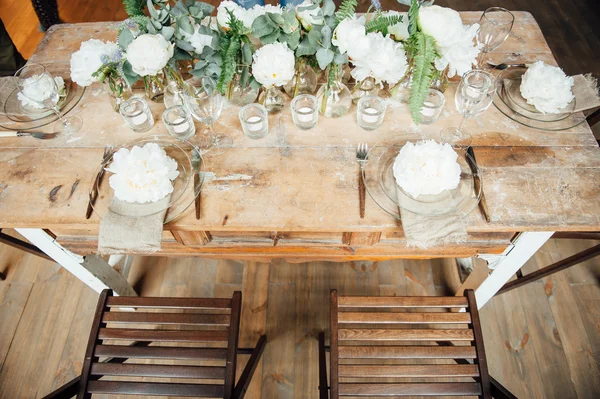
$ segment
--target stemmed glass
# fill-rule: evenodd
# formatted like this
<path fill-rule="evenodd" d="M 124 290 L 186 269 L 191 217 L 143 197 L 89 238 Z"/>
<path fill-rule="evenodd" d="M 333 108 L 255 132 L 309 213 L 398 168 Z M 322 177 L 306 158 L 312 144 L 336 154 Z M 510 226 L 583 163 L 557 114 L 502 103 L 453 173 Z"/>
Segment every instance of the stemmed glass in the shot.
<path fill-rule="evenodd" d="M 193 78 L 185 82 L 183 91 L 184 103 L 194 118 L 208 126 L 204 133 L 208 140 L 202 140 L 198 145 L 199 148 L 213 153 L 218 155 L 226 152 L 232 147 L 233 141 L 231 137 L 224 133 L 217 133 L 214 129 L 214 124 L 222 112 L 224 99 L 216 89 L 216 82 L 211 78 L 205 77 L 203 78 Z"/>
<path fill-rule="evenodd" d="M 477 36 L 477 42 L 483 45 L 479 56 L 478 65 L 482 67 L 481 63 L 485 54 L 497 48 L 506 40 L 512 29 L 514 21 L 514 15 L 509 11 L 500 7 L 492 7 L 485 10 L 479 21 L 480 27 Z"/>
<path fill-rule="evenodd" d="M 493 75 L 486 71 L 477 69 L 468 72 L 463 76 L 455 94 L 455 101 L 457 109 L 463 116 L 459 127 L 449 127 L 442 130 L 441 135 L 441 140 L 456 147 L 465 148 L 471 144 L 471 135 L 463 129 L 467 118 L 474 117 L 482 113 L 488 109 L 492 103 L 496 88 L 495 79 Z"/>
<path fill-rule="evenodd" d="M 73 134 L 79 132 L 82 126 L 83 122 L 81 118 L 77 116 L 73 116 L 65 117 L 58 107 L 59 95 L 59 90 L 54 79 L 42 64 L 29 63 L 17 71 L 14 76 L 17 85 L 23 95 L 41 107 L 52 110 L 60 120 L 54 125 L 54 132 L 58 133 Z"/>

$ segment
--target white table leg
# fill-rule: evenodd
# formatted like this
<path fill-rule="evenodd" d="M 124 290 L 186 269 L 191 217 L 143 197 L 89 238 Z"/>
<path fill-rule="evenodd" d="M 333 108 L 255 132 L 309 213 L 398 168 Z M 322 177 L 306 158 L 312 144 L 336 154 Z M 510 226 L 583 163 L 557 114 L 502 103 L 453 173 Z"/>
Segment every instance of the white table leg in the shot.
<path fill-rule="evenodd" d="M 547 240 L 551 238 L 554 232 L 525 232 L 518 235 L 509 249 L 504 255 L 479 255 L 479 257 L 487 261 L 489 266 L 493 270 L 487 278 L 475 291 L 476 300 L 479 308 L 482 308 L 523 265 L 539 250 Z"/>
<path fill-rule="evenodd" d="M 17 228 L 15 230 L 62 266 L 95 291 L 100 292 L 104 289 L 109 288 L 113 290 L 116 295 L 138 296 L 124 276 L 114 269 L 103 259 L 97 255 L 90 255 L 83 257 L 72 252 L 64 248 L 50 235 L 42 229 L 28 228 Z"/>

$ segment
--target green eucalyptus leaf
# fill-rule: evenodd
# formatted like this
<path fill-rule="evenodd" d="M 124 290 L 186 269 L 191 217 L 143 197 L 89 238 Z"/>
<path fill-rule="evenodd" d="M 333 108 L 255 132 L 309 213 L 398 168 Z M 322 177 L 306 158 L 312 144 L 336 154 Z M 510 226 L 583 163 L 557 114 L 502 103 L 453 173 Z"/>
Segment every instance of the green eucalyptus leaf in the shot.
<path fill-rule="evenodd" d="M 188 16 L 184 14 L 184 16 L 179 17 L 176 22 L 176 23 L 179 28 L 180 29 L 189 34 L 193 34 L 194 32 L 194 28 L 189 20 Z"/>
<path fill-rule="evenodd" d="M 154 26 L 155 30 L 156 31 L 160 30 L 162 28 L 162 24 L 158 21 L 154 20 L 151 20 L 151 24 Z"/>
<path fill-rule="evenodd" d="M 175 28 L 174 28 L 170 26 L 165 26 L 161 29 L 161 33 L 165 40 L 170 41 L 173 36 L 175 32 Z"/>
<path fill-rule="evenodd" d="M 266 35 L 262 37 L 261 38 L 261 42 L 264 44 L 270 44 L 275 43 L 278 39 L 280 37 L 281 33 L 279 30 L 275 30 L 270 34 Z"/>
<path fill-rule="evenodd" d="M 320 48 L 316 53 L 317 62 L 318 62 L 320 69 L 324 70 L 333 60 L 334 58 L 334 52 L 329 49 L 324 48 Z"/>
<path fill-rule="evenodd" d="M 243 89 L 247 86 L 249 78 L 249 67 L 247 66 L 242 69 L 242 72 L 240 76 L 240 85 L 242 88 Z"/>
<path fill-rule="evenodd" d="M 250 65 L 252 62 L 252 49 L 248 43 L 244 43 L 242 46 L 242 63 L 246 65 Z"/>
<path fill-rule="evenodd" d="M 215 7 L 207 3 L 199 1 L 197 1 L 191 8 L 190 6 L 190 11 L 193 7 L 194 11 L 194 12 L 189 11 L 193 15 L 198 18 L 203 18 L 206 16 L 211 15 L 215 8 Z"/>
<path fill-rule="evenodd" d="M 177 40 L 176 43 L 177 47 L 178 47 L 183 50 L 190 51 L 194 52 L 194 47 L 189 43 L 187 41 L 181 40 Z"/>
<path fill-rule="evenodd" d="M 300 32 L 299 30 L 287 35 L 285 36 L 287 36 L 285 41 L 288 45 L 289 48 L 294 51 L 298 47 L 300 40 Z"/>
<path fill-rule="evenodd" d="M 222 68 L 218 65 L 214 63 L 210 63 L 205 69 L 208 75 L 214 75 L 218 76 L 221 74 L 222 70 Z"/>
<path fill-rule="evenodd" d="M 338 65 L 342 65 L 348 63 L 348 58 L 347 54 L 341 54 L 338 52 L 336 52 L 334 56 L 334 63 Z"/>
<path fill-rule="evenodd" d="M 279 25 L 283 25 L 285 22 L 283 15 L 276 13 L 267 13 L 265 14 L 274 24 Z"/>
<path fill-rule="evenodd" d="M 306 37 L 302 39 L 302 40 L 298 45 L 295 51 L 296 57 L 306 56 L 310 55 L 314 55 L 316 51 L 316 46 L 312 46 L 309 41 L 307 37 Z"/>
<path fill-rule="evenodd" d="M 254 20 L 252 26 L 252 30 L 255 36 L 259 38 L 272 34 L 276 30 L 272 23 L 266 15 L 261 15 Z"/>
<path fill-rule="evenodd" d="M 250 87 L 255 90 L 259 90 L 262 86 L 254 77 L 251 77 L 250 80 Z"/>
<path fill-rule="evenodd" d="M 331 0 L 324 0 L 322 7 L 322 11 L 324 16 L 333 16 L 335 11 L 335 3 Z"/>
<path fill-rule="evenodd" d="M 208 65 L 208 61 L 204 59 L 199 59 L 194 66 L 195 71 L 196 70 L 200 70 L 204 68 Z"/>
<path fill-rule="evenodd" d="M 312 48 L 313 46 L 316 50 L 316 48 L 321 40 L 322 39 L 322 35 L 319 28 L 318 30 L 317 26 L 313 26 L 313 28 L 306 36 Z"/>
<path fill-rule="evenodd" d="M 189 60 L 194 58 L 187 52 L 177 47 L 174 50 L 174 54 L 173 59 L 178 60 Z"/>
<path fill-rule="evenodd" d="M 130 86 L 134 84 L 141 78 L 137 73 L 133 72 L 132 67 L 129 61 L 125 61 L 123 65 L 123 71 L 124 77 L 127 82 Z"/>
<path fill-rule="evenodd" d="M 148 32 L 148 33 L 155 34 L 157 33 L 157 31 L 152 22 L 153 21 L 148 21 L 146 28 Z"/>
<path fill-rule="evenodd" d="M 331 46 L 332 34 L 332 30 L 329 26 L 325 25 L 321 30 L 322 39 L 321 40 L 321 44 L 323 48 L 329 49 Z"/>
<path fill-rule="evenodd" d="M 174 16 L 178 16 L 188 14 L 189 12 L 188 6 L 181 0 L 178 0 L 174 7 L 173 7 L 171 11 Z"/>
<path fill-rule="evenodd" d="M 125 51 L 126 51 L 129 45 L 134 39 L 133 35 L 129 29 L 124 29 L 119 33 L 118 40 L 118 45 Z"/>
<path fill-rule="evenodd" d="M 147 6 L 150 16 L 154 19 L 159 19 L 159 14 L 154 5 L 152 1 L 153 0 L 147 0 Z"/>

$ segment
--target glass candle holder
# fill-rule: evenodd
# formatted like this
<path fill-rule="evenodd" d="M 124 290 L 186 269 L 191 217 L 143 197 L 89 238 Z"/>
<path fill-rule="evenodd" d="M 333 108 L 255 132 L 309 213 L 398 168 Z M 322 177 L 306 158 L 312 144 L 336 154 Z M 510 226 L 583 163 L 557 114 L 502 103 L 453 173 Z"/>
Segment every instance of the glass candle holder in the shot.
<path fill-rule="evenodd" d="M 145 132 L 152 128 L 154 125 L 154 121 L 153 116 L 145 99 L 136 97 L 135 97 L 123 102 L 120 107 L 119 111 L 129 128 L 138 133 Z"/>
<path fill-rule="evenodd" d="M 162 119 L 170 135 L 176 139 L 182 141 L 188 140 L 194 136 L 196 132 L 194 122 L 188 110 L 181 105 L 174 105 L 163 112 Z"/>
<path fill-rule="evenodd" d="M 298 128 L 303 130 L 307 130 L 315 127 L 318 121 L 319 111 L 318 101 L 315 96 L 308 94 L 302 94 L 297 96 L 292 100 L 291 105 L 292 117 L 294 125 Z"/>
<path fill-rule="evenodd" d="M 439 118 L 444 107 L 445 103 L 445 99 L 444 94 L 440 91 L 436 89 L 430 89 L 424 103 L 423 107 L 421 110 L 422 117 L 420 123 L 425 125 L 435 123 Z"/>
<path fill-rule="evenodd" d="M 239 113 L 239 117 L 244 134 L 251 139 L 259 139 L 265 137 L 268 133 L 268 111 L 262 104 L 249 104 L 240 109 Z"/>
<path fill-rule="evenodd" d="M 357 122 L 359 126 L 366 130 L 374 130 L 380 127 L 383 122 L 386 109 L 386 103 L 382 98 L 374 96 L 365 96 L 359 99 L 357 110 Z"/>

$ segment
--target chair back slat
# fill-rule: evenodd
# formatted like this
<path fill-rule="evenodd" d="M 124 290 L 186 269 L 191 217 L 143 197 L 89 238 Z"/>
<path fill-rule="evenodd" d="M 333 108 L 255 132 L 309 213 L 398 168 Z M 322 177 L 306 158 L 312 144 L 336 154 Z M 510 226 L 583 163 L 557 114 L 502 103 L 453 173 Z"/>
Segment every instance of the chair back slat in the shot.
<path fill-rule="evenodd" d="M 116 297 L 112 296 L 108 299 L 106 307 L 122 307 L 168 309 L 230 309 L 232 300 L 227 298 L 174 298 L 152 297 L 132 297 L 120 296 Z"/>
<path fill-rule="evenodd" d="M 336 290 L 331 291 L 331 355 L 330 386 L 331 398 L 362 396 L 478 396 L 489 398 L 489 383 L 486 379 L 485 353 L 480 351 L 478 343 L 483 347 L 479 318 L 472 297 L 392 297 L 338 296 Z"/>
<path fill-rule="evenodd" d="M 88 389 L 90 393 L 97 394 L 118 394 L 141 395 L 169 396 L 219 398 L 223 397 L 224 385 L 206 384 L 183 384 L 161 383 L 132 382 L 110 381 L 90 381 Z"/>
<path fill-rule="evenodd" d="M 167 347 L 154 346 L 148 347 L 134 347 L 119 345 L 97 345 L 95 351 L 95 355 L 101 357 L 131 358 L 132 359 L 163 359 L 186 360 L 226 360 L 227 348 L 189 348 Z"/>
<path fill-rule="evenodd" d="M 229 327 L 230 321 L 230 315 L 222 314 L 207 314 L 185 313 L 152 313 L 130 312 L 108 312 L 103 315 L 103 322 L 119 323 L 154 324 L 192 325 L 221 326 Z"/>
<path fill-rule="evenodd" d="M 152 364 L 124 364 L 102 363 L 94 363 L 91 368 L 91 375 L 112 376 L 147 377 L 168 378 L 182 378 L 205 379 L 224 379 L 225 373 L 225 367 L 195 366 L 174 365 Z"/>

